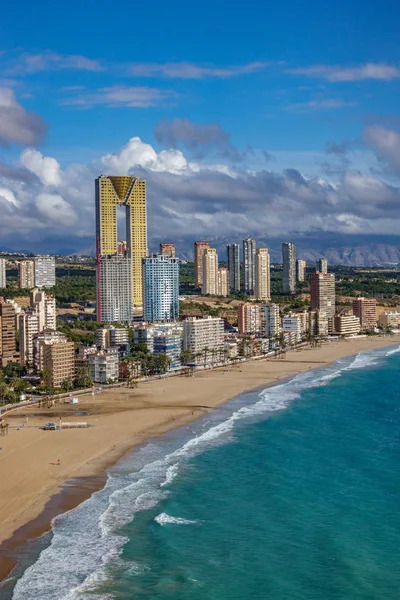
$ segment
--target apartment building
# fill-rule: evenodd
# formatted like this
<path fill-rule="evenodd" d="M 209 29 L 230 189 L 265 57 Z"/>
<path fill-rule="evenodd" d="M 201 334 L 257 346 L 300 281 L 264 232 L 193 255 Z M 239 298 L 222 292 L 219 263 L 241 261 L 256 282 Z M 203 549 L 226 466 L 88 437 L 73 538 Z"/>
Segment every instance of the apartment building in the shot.
<path fill-rule="evenodd" d="M 280 335 L 281 329 L 281 321 L 280 316 L 279 305 L 273 303 L 267 305 L 263 308 L 265 317 L 265 333 L 267 337 L 275 338 Z"/>
<path fill-rule="evenodd" d="M 282 253 L 283 275 L 282 289 L 284 293 L 295 293 L 296 287 L 296 266 L 295 245 L 290 242 L 282 243 Z"/>
<path fill-rule="evenodd" d="M 98 383 L 107 384 L 110 380 L 114 381 L 118 381 L 119 373 L 119 357 L 117 349 L 108 349 L 99 351 L 88 356 L 89 366 L 89 375 L 93 382 Z"/>
<path fill-rule="evenodd" d="M 179 317 L 179 262 L 177 258 L 172 258 L 168 256 L 157 255 L 143 259 L 143 269 L 144 295 L 143 300 L 144 316 L 144 320 L 150 322 L 165 322 L 177 320 Z"/>
<path fill-rule="evenodd" d="M 50 288 L 54 286 L 56 282 L 55 269 L 55 257 L 47 255 L 38 255 L 34 257 L 34 283 L 37 288 Z"/>
<path fill-rule="evenodd" d="M 297 259 L 296 262 L 296 278 L 297 282 L 304 282 L 305 280 L 306 266 L 306 261 L 301 259 Z"/>
<path fill-rule="evenodd" d="M 188 350 L 191 353 L 192 361 L 198 364 L 212 361 L 212 356 L 211 351 L 223 350 L 224 346 L 224 319 L 208 316 L 202 318 L 192 317 L 187 318 L 183 323 L 183 342 L 184 350 Z M 210 352 L 204 352 L 207 348 Z"/>
<path fill-rule="evenodd" d="M 194 258 L 195 280 L 195 286 L 202 289 L 203 283 L 203 255 L 205 251 L 210 247 L 209 242 L 205 241 L 197 241 L 194 245 Z"/>
<path fill-rule="evenodd" d="M 18 271 L 19 289 L 32 289 L 35 285 L 35 264 L 33 260 L 23 260 L 18 263 Z"/>
<path fill-rule="evenodd" d="M 227 257 L 229 276 L 229 283 L 230 293 L 239 293 L 241 288 L 240 273 L 240 248 L 239 244 L 232 243 L 227 245 Z"/>
<path fill-rule="evenodd" d="M 243 335 L 252 334 L 256 333 L 260 331 L 261 323 L 261 310 L 260 305 L 249 302 L 250 303 L 244 303 L 238 306 L 238 325 L 239 333 Z"/>
<path fill-rule="evenodd" d="M 203 266 L 202 277 L 202 294 L 218 295 L 219 292 L 218 287 L 218 256 L 217 252 L 215 248 L 206 248 L 202 255 Z"/>
<path fill-rule="evenodd" d="M 228 269 L 223 267 L 219 267 L 218 270 L 218 295 L 220 296 L 227 297 L 229 294 L 229 273 Z"/>
<path fill-rule="evenodd" d="M 368 298 L 360 297 L 353 300 L 353 315 L 359 318 L 360 320 L 361 329 L 374 329 L 377 323 L 376 304 L 376 298 Z"/>
<path fill-rule="evenodd" d="M 259 300 L 267 302 L 271 300 L 270 287 L 270 258 L 268 248 L 260 248 L 256 250 L 255 271 L 255 297 Z"/>
<path fill-rule="evenodd" d="M 361 327 L 359 318 L 353 315 L 339 315 L 334 317 L 334 329 L 336 334 L 343 336 L 350 336 L 359 334 Z"/>
<path fill-rule="evenodd" d="M 75 376 L 75 346 L 74 342 L 65 341 L 53 344 L 45 344 L 43 347 L 43 367 L 44 379 L 47 386 L 56 388 L 61 386 L 65 381 L 72 383 Z"/>

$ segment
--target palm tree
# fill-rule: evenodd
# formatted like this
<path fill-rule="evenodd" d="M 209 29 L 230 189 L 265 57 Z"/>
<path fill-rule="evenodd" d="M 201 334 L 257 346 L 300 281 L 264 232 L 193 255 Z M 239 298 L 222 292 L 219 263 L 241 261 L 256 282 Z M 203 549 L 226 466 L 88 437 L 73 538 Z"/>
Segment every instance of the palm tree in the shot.
<path fill-rule="evenodd" d="M 0 397 L 2 405 L 4 405 L 4 399 L 6 398 L 9 393 L 9 389 L 6 383 L 4 382 L 0 382 Z"/>

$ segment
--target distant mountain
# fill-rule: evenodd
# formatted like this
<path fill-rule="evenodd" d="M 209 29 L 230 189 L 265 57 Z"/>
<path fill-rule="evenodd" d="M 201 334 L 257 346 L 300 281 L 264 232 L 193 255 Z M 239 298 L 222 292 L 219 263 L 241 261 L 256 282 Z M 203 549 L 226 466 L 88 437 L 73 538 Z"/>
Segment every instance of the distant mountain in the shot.
<path fill-rule="evenodd" d="M 317 259 L 325 256 L 330 264 L 362 266 L 395 266 L 400 265 L 400 236 L 369 236 L 365 235 L 355 236 L 320 232 L 309 235 L 291 235 L 284 239 L 268 237 L 264 234 L 250 233 L 245 237 L 255 237 L 258 247 L 269 247 L 272 262 L 281 262 L 281 241 L 293 241 L 296 246 L 297 257 L 306 260 L 310 265 Z M 39 241 L 30 241 L 26 239 L 6 239 L 4 245 L 0 241 L 0 250 L 65 255 L 73 254 L 95 256 L 95 242 L 93 237 L 80 237 L 70 236 L 66 238 L 46 238 Z M 151 252 L 157 252 L 161 241 L 176 243 L 177 255 L 184 260 L 193 260 L 193 247 L 195 239 L 201 239 L 200 237 L 171 235 L 167 238 L 160 238 L 152 236 L 149 240 L 149 248 Z M 207 238 L 212 247 L 216 247 L 222 261 L 226 260 L 226 245 L 231 242 L 242 243 L 242 238 L 234 235 Z"/>

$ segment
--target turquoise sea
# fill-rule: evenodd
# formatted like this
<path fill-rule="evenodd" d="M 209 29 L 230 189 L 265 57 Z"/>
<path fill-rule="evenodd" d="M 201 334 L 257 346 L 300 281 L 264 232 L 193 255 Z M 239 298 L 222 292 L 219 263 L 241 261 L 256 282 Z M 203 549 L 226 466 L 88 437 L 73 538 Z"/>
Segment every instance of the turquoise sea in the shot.
<path fill-rule="evenodd" d="M 240 396 L 203 419 L 143 446 L 110 471 L 106 487 L 80 506 L 55 520 L 52 533 L 31 548 L 26 557 L 23 569 L 0 595 L 18 600 L 234 600 L 399 600 L 400 588 L 400 348 L 373 351 L 339 361 L 329 367 L 303 374 L 272 388 Z"/>

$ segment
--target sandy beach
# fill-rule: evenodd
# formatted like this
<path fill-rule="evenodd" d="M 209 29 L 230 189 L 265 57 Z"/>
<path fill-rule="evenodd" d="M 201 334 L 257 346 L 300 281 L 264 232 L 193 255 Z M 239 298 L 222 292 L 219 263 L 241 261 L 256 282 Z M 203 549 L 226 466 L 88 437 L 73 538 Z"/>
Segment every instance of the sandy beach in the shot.
<path fill-rule="evenodd" d="M 135 389 L 122 388 L 80 397 L 78 405 L 61 404 L 53 408 L 41 408 L 19 409 L 5 417 L 9 425 L 9 434 L 0 438 L 0 543 L 0 578 L 11 570 L 10 550 L 49 529 L 51 517 L 77 504 L 104 484 L 106 469 L 137 444 L 201 416 L 221 404 L 243 392 L 267 385 L 300 372 L 321 367 L 340 358 L 376 348 L 400 344 L 400 335 L 389 337 L 377 337 L 326 343 L 320 347 L 288 352 L 285 358 L 265 359 L 198 373 L 193 377 L 178 377 L 143 383 Z M 87 421 L 93 427 L 58 431 L 45 431 L 41 428 L 48 421 L 59 422 L 60 417 L 63 421 Z M 71 481 L 66 494 L 64 484 Z"/>

